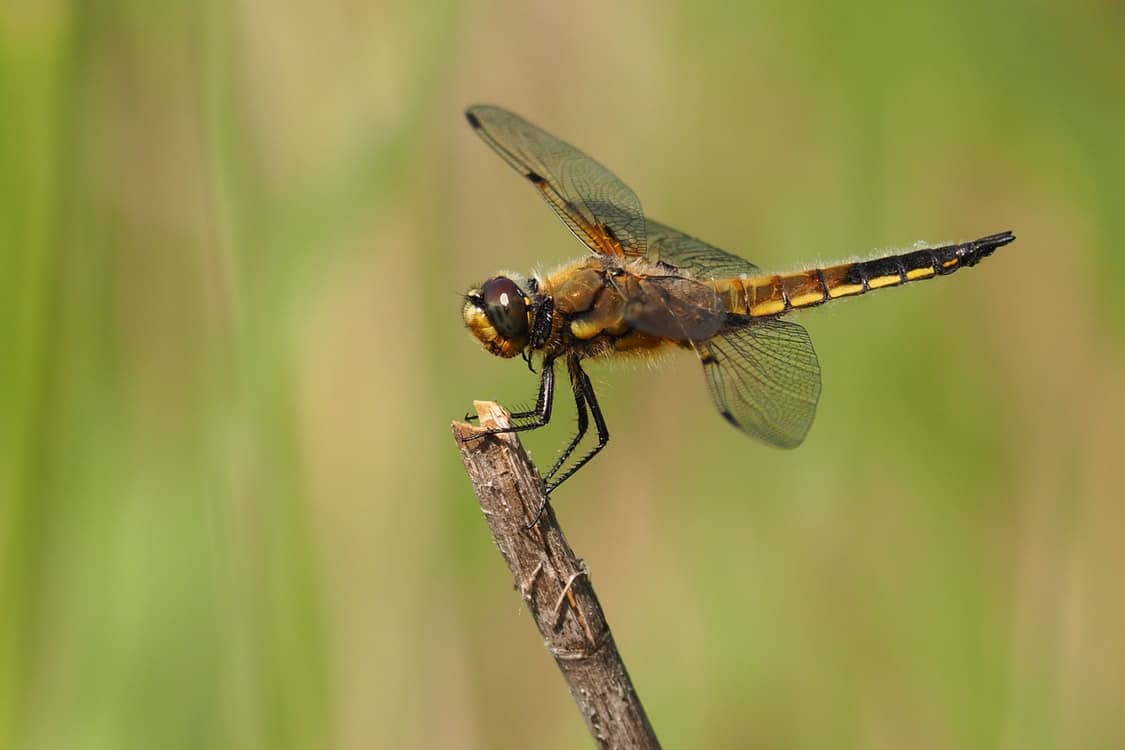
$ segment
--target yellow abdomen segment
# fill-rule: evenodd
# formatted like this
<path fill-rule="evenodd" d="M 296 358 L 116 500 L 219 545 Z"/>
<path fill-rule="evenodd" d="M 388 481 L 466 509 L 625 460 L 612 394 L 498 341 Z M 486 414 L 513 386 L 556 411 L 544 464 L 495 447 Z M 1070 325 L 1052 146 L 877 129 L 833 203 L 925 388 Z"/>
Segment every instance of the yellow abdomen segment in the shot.
<path fill-rule="evenodd" d="M 862 294 L 868 291 L 952 273 L 962 266 L 972 266 L 998 248 L 1012 241 L 1014 237 L 1010 232 L 990 236 L 972 242 L 933 248 L 927 248 L 865 261 L 841 264 L 786 274 L 720 279 L 712 282 L 726 305 L 728 312 L 753 317 L 764 317 L 780 315 L 790 310 L 818 305 L 837 298 Z"/>

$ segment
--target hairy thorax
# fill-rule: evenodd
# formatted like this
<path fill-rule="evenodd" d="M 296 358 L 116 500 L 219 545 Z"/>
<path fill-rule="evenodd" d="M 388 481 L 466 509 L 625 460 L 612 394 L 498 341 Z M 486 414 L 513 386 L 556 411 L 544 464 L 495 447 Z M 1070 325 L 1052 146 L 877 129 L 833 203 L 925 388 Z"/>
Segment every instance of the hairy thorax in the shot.
<path fill-rule="evenodd" d="M 627 261 L 625 265 L 619 265 L 599 256 L 589 256 L 556 270 L 541 280 L 540 292 L 553 299 L 554 314 L 551 337 L 542 348 L 550 356 L 569 351 L 579 352 L 582 357 L 606 357 L 634 353 L 645 353 L 673 342 L 664 338 L 636 330 L 627 323 L 626 299 L 621 290 L 630 275 L 644 273 L 646 269 L 640 261 Z"/>

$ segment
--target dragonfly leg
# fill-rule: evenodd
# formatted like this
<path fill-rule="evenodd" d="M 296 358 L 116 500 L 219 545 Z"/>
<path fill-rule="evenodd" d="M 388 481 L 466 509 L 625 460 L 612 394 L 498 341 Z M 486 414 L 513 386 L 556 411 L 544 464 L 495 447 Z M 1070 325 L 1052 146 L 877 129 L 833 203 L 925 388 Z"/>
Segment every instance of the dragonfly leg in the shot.
<path fill-rule="evenodd" d="M 547 475 L 547 490 L 549 494 L 590 460 L 608 443 L 609 433 L 590 380 L 576 359 L 567 362 L 578 411 L 578 432 Z M 555 476 L 583 437 L 588 427 L 587 406 L 594 420 L 597 436 L 597 444 L 569 467 L 559 476 Z"/>
<path fill-rule="evenodd" d="M 561 453 L 550 470 L 543 476 L 546 484 L 548 493 L 558 485 L 552 479 L 572 453 L 587 432 L 589 421 L 586 396 L 577 377 L 574 369 L 568 366 L 577 410 L 577 429 L 575 434 Z"/>
<path fill-rule="evenodd" d="M 548 424 L 551 418 L 554 392 L 554 372 L 553 361 L 547 360 L 542 364 L 539 389 L 534 409 L 510 413 L 511 419 L 516 420 L 532 419 L 532 421 L 504 428 L 493 428 L 481 431 L 466 438 L 469 442 L 489 435 L 518 432 L 535 429 Z M 476 418 L 467 416 L 471 420 Z"/>
<path fill-rule="evenodd" d="M 560 485 L 596 455 L 608 443 L 609 433 L 588 376 L 581 368 L 577 360 L 568 360 L 568 366 L 578 414 L 578 423 L 576 433 L 552 468 L 543 478 L 545 485 L 545 491 L 548 496 Z M 593 416 L 598 438 L 597 444 L 555 479 L 555 476 L 588 431 L 589 419 L 587 408 Z M 548 503 L 544 502 L 528 525 L 529 530 L 537 524 L 546 508 Z"/>

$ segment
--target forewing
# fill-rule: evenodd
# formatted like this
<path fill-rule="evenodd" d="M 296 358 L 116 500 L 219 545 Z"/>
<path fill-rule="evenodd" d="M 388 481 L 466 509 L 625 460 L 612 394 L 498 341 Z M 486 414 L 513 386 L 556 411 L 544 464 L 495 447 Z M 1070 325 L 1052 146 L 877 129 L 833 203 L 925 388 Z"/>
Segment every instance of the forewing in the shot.
<path fill-rule="evenodd" d="M 713 336 L 726 324 L 726 312 L 712 286 L 689 278 L 674 276 L 647 277 L 626 274 L 618 278 L 619 288 L 625 300 L 625 322 L 631 327 L 644 332 L 682 342 L 701 342 Z"/>
<path fill-rule="evenodd" d="M 813 420 L 821 386 L 819 363 L 807 330 L 798 324 L 777 319 L 764 319 L 740 329 L 720 334 L 700 348 L 700 356 L 716 406 L 727 420 L 742 431 L 771 445 L 792 449 L 803 441 Z"/>
<path fill-rule="evenodd" d="M 468 109 L 466 115 L 470 124 L 486 143 L 535 186 L 568 227 L 595 253 L 605 255 L 645 257 L 647 253 L 646 229 L 640 202 L 634 192 L 609 170 L 577 149 L 511 112 L 494 106 L 478 105 Z"/>
<path fill-rule="evenodd" d="M 743 274 L 754 275 L 760 272 L 759 268 L 750 262 L 658 222 L 649 219 L 646 223 L 650 260 L 657 260 L 686 272 L 698 279 L 713 279 L 735 277 Z"/>

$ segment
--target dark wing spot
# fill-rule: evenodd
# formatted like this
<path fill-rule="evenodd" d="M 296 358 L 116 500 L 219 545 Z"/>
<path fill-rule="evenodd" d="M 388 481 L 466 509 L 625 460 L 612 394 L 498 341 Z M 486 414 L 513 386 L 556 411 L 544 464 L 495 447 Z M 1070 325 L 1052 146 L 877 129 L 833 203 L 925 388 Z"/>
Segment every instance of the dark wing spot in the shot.
<path fill-rule="evenodd" d="M 471 126 L 475 129 L 480 129 L 482 126 L 480 121 L 472 111 L 465 111 L 466 118 Z"/>
<path fill-rule="evenodd" d="M 701 356 L 700 359 L 701 363 L 705 365 L 717 364 L 718 362 L 717 358 L 712 354 L 708 353 Z"/>
<path fill-rule="evenodd" d="M 621 244 L 613 229 L 609 226 L 603 224 L 601 228 L 608 237 L 615 242 Z"/>
<path fill-rule="evenodd" d="M 724 409 L 720 411 L 721 416 L 732 425 L 737 428 L 741 427 L 740 426 L 732 414 L 728 411 Z"/>
<path fill-rule="evenodd" d="M 539 185 L 545 182 L 545 178 L 533 171 L 529 171 L 526 176 L 527 179 L 534 184 Z"/>

